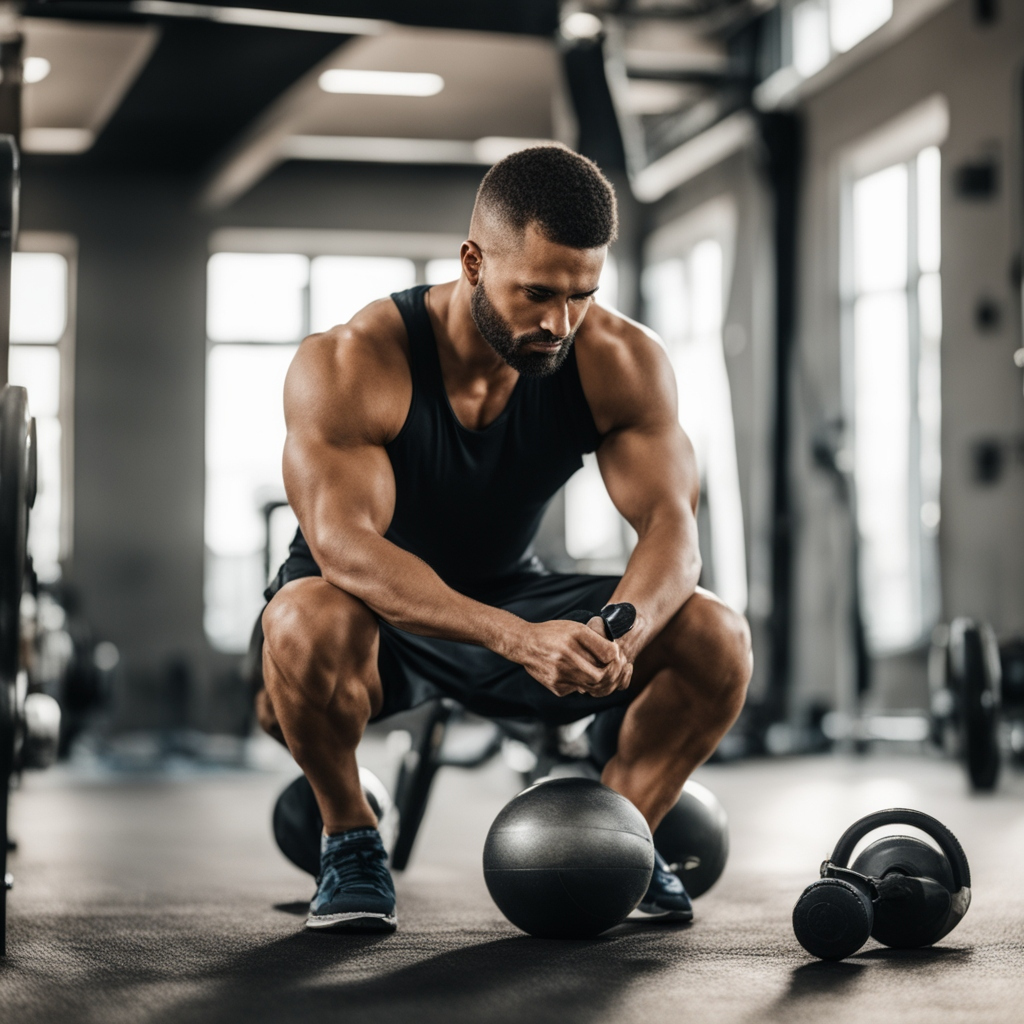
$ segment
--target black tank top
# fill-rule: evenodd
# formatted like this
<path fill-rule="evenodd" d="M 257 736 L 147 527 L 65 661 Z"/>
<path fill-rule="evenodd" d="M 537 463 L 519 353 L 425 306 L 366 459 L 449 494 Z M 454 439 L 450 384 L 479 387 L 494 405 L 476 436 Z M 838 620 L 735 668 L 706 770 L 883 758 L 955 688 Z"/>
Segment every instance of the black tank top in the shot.
<path fill-rule="evenodd" d="M 459 422 L 450 405 L 444 385 L 436 341 L 425 303 L 427 285 L 392 294 L 408 332 L 412 398 L 406 421 L 397 436 L 386 446 L 396 482 L 396 506 L 386 538 L 427 562 L 449 585 L 466 593 L 480 592 L 503 579 L 524 571 L 543 571 L 532 551 L 532 542 L 551 498 L 582 464 L 582 454 L 594 451 L 601 439 L 581 386 L 574 348 L 558 372 L 542 379 L 520 376 L 501 415 L 482 430 L 468 429 Z M 310 554 L 300 532 L 292 546 L 292 555 Z"/>

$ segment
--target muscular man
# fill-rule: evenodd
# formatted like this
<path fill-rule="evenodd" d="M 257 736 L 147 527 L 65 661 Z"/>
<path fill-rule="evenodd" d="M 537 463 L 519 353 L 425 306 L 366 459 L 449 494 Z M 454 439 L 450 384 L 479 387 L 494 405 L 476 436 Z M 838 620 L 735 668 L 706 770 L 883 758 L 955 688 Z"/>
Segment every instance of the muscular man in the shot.
<path fill-rule="evenodd" d="M 695 517 L 699 482 L 692 449 L 678 422 L 674 379 L 665 352 L 649 331 L 594 302 L 605 257 L 618 225 L 614 191 L 595 165 L 561 146 L 542 146 L 519 152 L 493 166 L 479 188 L 457 281 L 431 288 L 419 286 L 372 303 L 346 324 L 304 340 L 285 384 L 284 484 L 301 526 L 262 617 L 264 690 L 257 697 L 262 726 L 283 739 L 310 782 L 322 813 L 321 870 L 307 925 L 316 928 L 394 929 L 396 922 L 394 890 L 373 813 L 360 788 L 355 754 L 367 723 L 445 693 L 480 715 L 564 723 L 625 707 L 615 749 L 601 780 L 636 804 L 654 831 L 692 771 L 706 759 L 739 713 L 752 669 L 746 621 L 697 584 L 700 570 Z M 532 540 L 549 500 L 593 450 L 612 501 L 639 536 L 623 577 L 549 574 L 531 553 Z M 690 920 L 693 911 L 681 884 L 660 857 L 641 909 L 653 915 Z M 614 642 L 596 613 L 586 624 L 564 618 L 569 612 L 627 602 L 636 608 L 635 627 Z"/>

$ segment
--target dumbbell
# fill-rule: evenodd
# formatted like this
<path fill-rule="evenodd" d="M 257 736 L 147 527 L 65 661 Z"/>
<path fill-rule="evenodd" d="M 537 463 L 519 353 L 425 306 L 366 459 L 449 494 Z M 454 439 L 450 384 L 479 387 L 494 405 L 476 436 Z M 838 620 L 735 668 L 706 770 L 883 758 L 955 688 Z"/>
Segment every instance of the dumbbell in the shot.
<path fill-rule="evenodd" d="M 832 854 L 821 866 L 821 878 L 804 891 L 793 910 L 793 928 L 798 941 L 809 953 L 824 960 L 840 960 L 855 953 L 870 937 L 893 948 L 916 948 L 934 944 L 951 931 L 967 912 L 971 898 L 969 866 L 962 847 L 951 831 L 933 817 L 912 809 L 891 809 L 874 813 L 857 821 L 841 837 Z M 919 829 L 935 840 L 939 849 L 910 836 L 888 836 L 870 843 L 850 865 L 854 847 L 872 831 L 886 825 L 908 825 Z"/>

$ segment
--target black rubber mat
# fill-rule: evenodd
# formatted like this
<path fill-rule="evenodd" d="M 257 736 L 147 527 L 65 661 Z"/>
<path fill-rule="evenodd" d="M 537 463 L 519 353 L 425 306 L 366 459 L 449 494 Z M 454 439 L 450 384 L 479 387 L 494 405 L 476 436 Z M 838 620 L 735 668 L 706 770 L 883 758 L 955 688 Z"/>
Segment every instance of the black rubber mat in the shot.
<path fill-rule="evenodd" d="M 13 821 L 22 846 L 11 862 L 18 884 L 11 896 L 10 957 L 0 964 L 0 1019 L 21 1024 L 80 1021 L 95 1024 L 245 1022 L 481 1024 L 647 1022 L 961 1022 L 1019 1022 L 1024 1001 L 1024 782 L 1012 776 L 996 797 L 971 801 L 957 769 L 942 761 L 794 759 L 705 769 L 699 777 L 718 794 L 730 815 L 733 854 L 721 882 L 696 904 L 697 922 L 684 928 L 629 922 L 595 941 L 532 940 L 506 923 L 487 896 L 478 860 L 487 826 L 517 785 L 501 763 L 476 773 L 442 772 L 413 862 L 399 882 L 399 932 L 382 938 L 308 933 L 301 928 L 311 880 L 285 861 L 273 844 L 269 818 L 275 796 L 294 773 L 209 775 L 178 779 L 84 781 L 65 771 L 32 779 L 15 798 Z M 945 820 L 962 839 L 974 868 L 974 904 L 963 923 L 936 949 L 894 952 L 873 944 L 839 965 L 811 961 L 795 943 L 789 923 L 794 901 L 844 827 L 866 810 L 894 804 L 917 806 Z"/>

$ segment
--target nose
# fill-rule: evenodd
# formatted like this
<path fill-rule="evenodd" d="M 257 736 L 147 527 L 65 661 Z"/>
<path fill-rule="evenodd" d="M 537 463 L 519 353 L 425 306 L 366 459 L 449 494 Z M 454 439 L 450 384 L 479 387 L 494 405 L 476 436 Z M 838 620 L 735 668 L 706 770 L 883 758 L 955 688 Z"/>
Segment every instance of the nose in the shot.
<path fill-rule="evenodd" d="M 540 324 L 541 328 L 559 339 L 564 338 L 570 333 L 570 323 L 568 305 L 564 303 L 554 303 L 548 307 Z"/>

